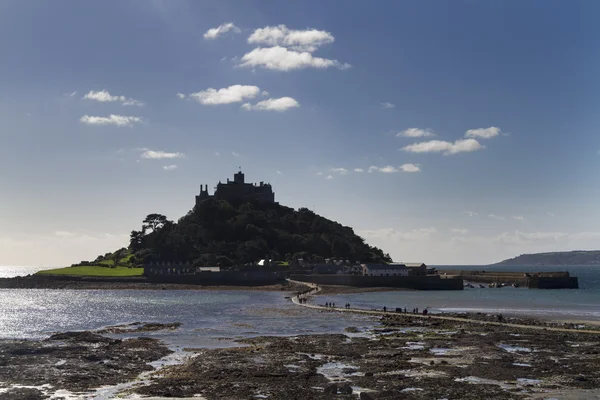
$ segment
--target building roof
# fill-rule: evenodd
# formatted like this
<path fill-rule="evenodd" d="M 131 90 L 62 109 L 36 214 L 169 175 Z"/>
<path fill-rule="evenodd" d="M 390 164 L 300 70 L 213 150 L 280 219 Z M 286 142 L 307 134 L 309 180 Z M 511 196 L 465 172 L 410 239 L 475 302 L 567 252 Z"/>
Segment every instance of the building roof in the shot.
<path fill-rule="evenodd" d="M 393 263 L 391 264 L 364 264 L 362 265 L 371 270 L 391 270 L 398 269 L 398 270 L 402 269 L 406 269 L 406 265 L 399 263 Z"/>
<path fill-rule="evenodd" d="M 197 269 L 201 272 L 220 272 L 220 267 L 200 267 Z"/>
<path fill-rule="evenodd" d="M 405 266 L 409 268 L 416 268 L 426 266 L 424 263 L 404 263 Z"/>

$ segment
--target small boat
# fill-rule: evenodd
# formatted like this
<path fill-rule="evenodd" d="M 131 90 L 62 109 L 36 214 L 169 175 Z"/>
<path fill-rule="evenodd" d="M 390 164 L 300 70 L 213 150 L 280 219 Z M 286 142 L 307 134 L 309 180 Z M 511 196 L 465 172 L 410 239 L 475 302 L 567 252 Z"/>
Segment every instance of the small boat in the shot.
<path fill-rule="evenodd" d="M 479 288 L 485 288 L 485 286 L 481 284 L 479 284 Z"/>
<path fill-rule="evenodd" d="M 517 288 L 521 286 L 516 282 L 515 281 L 512 285 L 512 287 Z"/>

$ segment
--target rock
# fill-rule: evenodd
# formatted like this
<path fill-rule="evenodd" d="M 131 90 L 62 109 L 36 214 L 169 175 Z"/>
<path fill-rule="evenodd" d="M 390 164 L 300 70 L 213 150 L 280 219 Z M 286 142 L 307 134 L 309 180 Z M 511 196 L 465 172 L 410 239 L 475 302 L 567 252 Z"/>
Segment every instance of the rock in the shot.
<path fill-rule="evenodd" d="M 337 394 L 338 392 L 338 388 L 337 384 L 328 384 L 324 389 L 324 394 Z"/>
<path fill-rule="evenodd" d="M 359 396 L 359 399 L 362 400 L 374 400 L 375 398 L 370 394 L 365 392 L 361 392 Z"/>
<path fill-rule="evenodd" d="M 0 400 L 41 400 L 46 399 L 49 397 L 37 389 L 31 388 L 12 388 L 3 393 L 0 393 Z"/>
<path fill-rule="evenodd" d="M 338 392 L 341 394 L 352 394 L 353 392 L 353 391 L 352 387 L 348 384 L 347 383 L 338 387 Z"/>
<path fill-rule="evenodd" d="M 367 377 L 373 377 L 374 375 L 374 373 L 372 372 L 366 372 L 364 376 Z"/>

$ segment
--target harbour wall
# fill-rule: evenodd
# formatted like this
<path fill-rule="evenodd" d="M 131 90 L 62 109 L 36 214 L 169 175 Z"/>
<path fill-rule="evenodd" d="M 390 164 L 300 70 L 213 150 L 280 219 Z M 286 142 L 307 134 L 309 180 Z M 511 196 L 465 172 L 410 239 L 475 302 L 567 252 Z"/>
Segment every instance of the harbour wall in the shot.
<path fill-rule="evenodd" d="M 442 278 L 436 275 L 432 276 L 398 276 L 394 277 L 386 276 L 375 276 L 343 275 L 335 274 L 311 275 L 295 274 L 290 276 L 290 279 L 298 281 L 307 282 L 324 285 L 334 285 L 360 287 L 385 287 L 402 288 L 420 290 L 463 290 L 463 279 L 458 277 L 454 278 Z"/>
<path fill-rule="evenodd" d="M 569 273 L 565 271 L 555 272 L 539 272 L 535 273 L 483 270 L 479 271 L 467 270 L 443 270 L 439 273 L 443 273 L 447 276 L 459 277 L 469 282 L 486 283 L 503 283 L 509 285 L 516 283 L 523 287 L 545 289 L 557 289 L 568 288 L 566 289 L 578 288 L 578 277 L 571 277 Z"/>

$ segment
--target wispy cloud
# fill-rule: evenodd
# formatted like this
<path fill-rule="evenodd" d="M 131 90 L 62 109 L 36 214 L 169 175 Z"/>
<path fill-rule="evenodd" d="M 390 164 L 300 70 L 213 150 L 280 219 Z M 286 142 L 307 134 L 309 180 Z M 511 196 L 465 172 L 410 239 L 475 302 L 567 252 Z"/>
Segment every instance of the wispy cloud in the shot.
<path fill-rule="evenodd" d="M 241 155 L 240 154 L 236 152 L 234 152 L 230 153 L 235 157 L 240 157 Z"/>
<path fill-rule="evenodd" d="M 555 215 L 555 214 L 551 212 L 547 212 L 547 215 L 551 217 L 554 217 Z"/>
<path fill-rule="evenodd" d="M 331 180 L 335 178 L 331 175 L 329 175 L 324 179 Z"/>
<path fill-rule="evenodd" d="M 140 157 L 144 159 L 168 159 L 185 158 L 185 154 L 180 152 L 166 152 L 161 150 L 157 151 L 146 149 L 139 149 L 143 151 Z"/>
<path fill-rule="evenodd" d="M 356 168 L 355 167 L 354 172 L 360 173 L 364 172 L 364 169 L 360 168 Z"/>
<path fill-rule="evenodd" d="M 348 170 L 344 168 L 332 168 L 331 171 L 337 173 L 341 174 L 342 175 L 346 175 L 348 172 Z"/>
<path fill-rule="evenodd" d="M 466 211 L 463 213 L 467 214 L 470 217 L 475 217 L 480 215 L 476 212 L 470 211 Z"/>
<path fill-rule="evenodd" d="M 429 227 L 427 228 L 421 228 L 408 231 L 399 231 L 392 228 L 387 228 L 368 230 L 364 230 L 358 231 L 358 234 L 367 238 L 373 238 L 391 240 L 403 240 L 416 241 L 425 240 L 437 233 L 437 229 L 434 227 Z"/>
<path fill-rule="evenodd" d="M 178 168 L 177 165 L 176 165 L 172 164 L 174 165 L 169 165 L 163 166 L 163 169 L 167 171 L 169 171 L 174 170 Z"/>
<path fill-rule="evenodd" d="M 124 116 L 112 114 L 107 117 L 91 116 L 85 115 L 80 118 L 80 122 L 89 125 L 114 125 L 120 127 L 132 126 L 133 124 L 142 122 L 142 119 L 140 117 L 130 116 Z"/>
<path fill-rule="evenodd" d="M 419 166 L 414 164 L 408 163 L 400 166 L 400 169 L 404 172 L 414 173 L 415 172 L 421 172 L 421 170 Z"/>
<path fill-rule="evenodd" d="M 483 149 L 484 148 L 476 139 L 461 139 L 454 142 L 455 143 L 438 140 L 434 140 L 412 144 L 404 147 L 401 149 L 407 152 L 418 153 L 442 153 L 445 155 L 450 155 L 465 152 L 471 152 Z"/>
<path fill-rule="evenodd" d="M 488 217 L 492 219 L 501 220 L 505 220 L 506 218 L 502 216 L 500 216 L 493 214 L 489 214 Z"/>
<path fill-rule="evenodd" d="M 466 130 L 465 137 L 470 138 L 476 138 L 489 139 L 498 136 L 501 132 L 500 128 L 493 126 L 487 128 L 482 128 Z"/>
<path fill-rule="evenodd" d="M 395 136 L 402 137 L 416 138 L 419 137 L 428 137 L 433 136 L 435 135 L 433 131 L 429 129 L 413 128 L 409 128 L 405 130 L 400 132 Z"/>
<path fill-rule="evenodd" d="M 383 102 L 379 104 L 384 108 L 386 109 L 390 109 L 395 108 L 395 104 L 388 102 Z"/>
<path fill-rule="evenodd" d="M 66 93 L 62 94 L 66 97 L 72 97 L 76 96 L 77 92 L 76 91 L 72 91 L 74 92 Z"/>
<path fill-rule="evenodd" d="M 468 229 L 460 228 L 454 228 L 450 230 L 452 233 L 461 234 L 466 234 L 468 233 Z"/>
<path fill-rule="evenodd" d="M 318 176 L 322 176 L 323 174 L 324 173 L 320 171 L 315 174 Z"/>
<path fill-rule="evenodd" d="M 212 105 L 227 104 L 241 102 L 246 99 L 251 99 L 257 96 L 260 92 L 259 87 L 250 85 L 238 85 L 233 85 L 226 88 L 217 89 L 211 88 L 198 92 L 189 94 L 189 97 L 204 105 Z"/>
<path fill-rule="evenodd" d="M 275 172 L 279 175 L 283 175 L 284 174 L 280 171 L 278 170 Z"/>
<path fill-rule="evenodd" d="M 178 93 L 176 94 L 179 99 L 185 99 L 186 97 L 186 95 L 182 93 Z"/>
<path fill-rule="evenodd" d="M 205 40 L 213 40 L 229 32 L 238 33 L 242 31 L 231 22 L 227 22 L 222 24 L 216 28 L 212 28 L 206 31 L 203 36 Z"/>
<path fill-rule="evenodd" d="M 125 106 L 144 106 L 145 104 L 141 101 L 130 98 L 126 98 L 125 96 L 116 96 L 112 95 L 106 90 L 96 91 L 92 90 L 85 95 L 84 95 L 83 99 L 87 100 L 91 100 L 101 102 L 119 102 Z"/>
<path fill-rule="evenodd" d="M 524 221 L 526 219 L 522 216 L 513 216 L 512 219 L 520 221 Z"/>
<path fill-rule="evenodd" d="M 282 112 L 287 110 L 291 108 L 296 108 L 301 105 L 294 99 L 290 97 L 282 97 L 280 98 L 272 98 L 265 100 L 261 101 L 254 105 L 247 103 L 243 104 L 242 107 L 247 110 L 268 111 L 273 111 Z"/>
<path fill-rule="evenodd" d="M 215 153 L 214 151 L 214 156 L 216 157 L 220 157 L 221 156 L 220 152 L 216 151 Z"/>
<path fill-rule="evenodd" d="M 376 172 L 387 173 L 405 172 L 410 173 L 419 172 L 421 171 L 419 166 L 414 164 L 407 163 L 400 166 L 401 167 L 397 167 L 390 165 L 380 167 L 373 165 L 366 170 L 370 173 Z M 362 168 L 361 171 L 362 173 Z"/>

